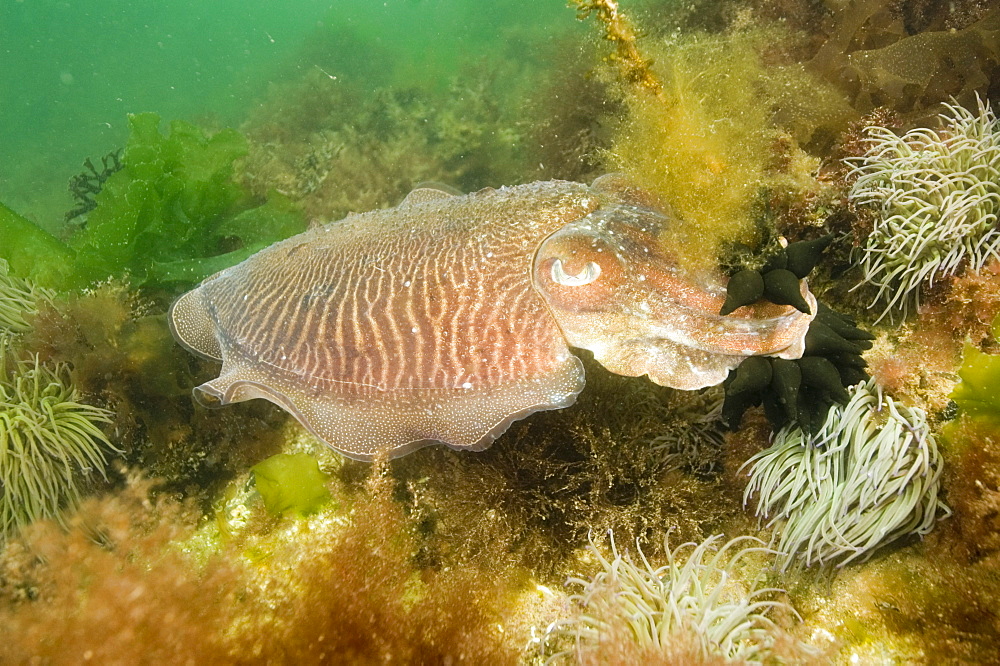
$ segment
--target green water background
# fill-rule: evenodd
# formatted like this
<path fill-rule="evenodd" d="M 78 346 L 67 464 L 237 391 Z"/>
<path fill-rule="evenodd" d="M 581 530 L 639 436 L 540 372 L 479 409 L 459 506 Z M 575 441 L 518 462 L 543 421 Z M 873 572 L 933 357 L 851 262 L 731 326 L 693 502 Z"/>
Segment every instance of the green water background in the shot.
<path fill-rule="evenodd" d="M 0 201 L 47 229 L 56 231 L 73 202 L 67 187 L 70 177 L 81 172 L 84 158 L 97 158 L 125 144 L 127 114 L 153 110 L 166 120 L 181 118 L 209 127 L 238 126 L 255 106 L 264 103 L 270 85 L 294 78 L 317 66 L 331 77 L 368 88 L 388 85 L 442 87 L 472 61 L 527 58 L 536 44 L 587 31 L 562 0 L 218 0 L 6 0 L 0 6 Z"/>

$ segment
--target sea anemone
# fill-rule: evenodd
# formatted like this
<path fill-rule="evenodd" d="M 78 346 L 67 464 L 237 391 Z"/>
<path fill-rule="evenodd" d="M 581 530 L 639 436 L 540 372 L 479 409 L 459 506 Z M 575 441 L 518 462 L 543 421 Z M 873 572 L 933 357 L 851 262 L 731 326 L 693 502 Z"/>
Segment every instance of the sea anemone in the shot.
<path fill-rule="evenodd" d="M 748 460 L 750 481 L 744 493 L 744 504 L 757 494 L 757 515 L 771 527 L 781 524 L 775 536 L 777 550 L 783 554 L 783 571 L 797 558 L 806 565 L 836 563 L 841 566 L 857 559 L 867 559 L 878 547 L 910 534 L 926 535 L 935 524 L 939 510 L 947 514 L 948 509 L 938 498 L 943 463 L 923 410 L 903 405 L 883 394 L 872 379 L 849 388 L 850 399 L 846 405 L 833 405 L 820 431 L 810 436 L 798 427 L 787 426 L 778 431 L 771 446 Z"/>
<path fill-rule="evenodd" d="M 54 292 L 9 274 L 9 267 L 6 261 L 0 259 L 0 332 L 22 333 L 30 329 L 26 316 L 37 313 L 39 301 L 50 300 L 54 297 Z"/>
<path fill-rule="evenodd" d="M 978 272 L 991 257 L 1000 259 L 1000 230 L 996 227 L 1000 210 L 1000 123 L 991 108 L 978 98 L 978 114 L 955 104 L 945 104 L 946 111 L 939 116 L 942 125 L 939 130 L 917 128 L 900 136 L 885 127 L 873 126 L 866 129 L 868 148 L 864 156 L 848 159 L 854 180 L 848 197 L 856 204 L 875 206 L 878 216 L 873 229 L 858 252 L 856 262 L 863 269 L 863 281 L 879 288 L 874 302 L 887 301 L 879 320 L 895 307 L 906 308 L 918 305 L 920 285 L 954 274 L 964 267 Z"/>
<path fill-rule="evenodd" d="M 610 560 L 591 542 L 590 549 L 603 568 L 589 581 L 571 577 L 569 583 L 583 586 L 583 591 L 570 598 L 578 607 L 577 616 L 552 624 L 547 633 L 547 643 L 554 644 L 569 639 L 575 648 L 553 655 L 553 660 L 574 656 L 581 661 L 604 644 L 620 638 L 623 632 L 647 654 L 664 653 L 679 646 L 695 645 L 702 658 L 721 657 L 748 663 L 760 663 L 768 658 L 780 629 L 768 615 L 773 610 L 795 613 L 786 603 L 766 597 L 783 591 L 769 588 L 758 588 L 756 581 L 744 582 L 738 573 L 748 555 L 773 553 L 759 540 L 745 535 L 720 545 L 722 534 L 710 537 L 699 544 L 685 543 L 672 550 L 665 542 L 666 565 L 654 569 L 641 550 L 637 549 L 641 564 L 633 563 L 631 557 L 619 555 L 612 534 Z M 682 552 L 689 547 L 691 551 L 685 557 Z"/>
<path fill-rule="evenodd" d="M 41 364 L 37 355 L 28 360 L 14 358 L 5 339 L 0 338 L 0 535 L 7 534 L 38 519 L 59 518 L 63 508 L 76 504 L 80 496 L 79 484 L 84 477 L 95 472 L 105 475 L 107 449 L 115 450 L 97 424 L 110 422 L 111 411 L 81 403 L 77 391 L 70 381 L 68 366 L 61 364 L 51 367 Z"/>

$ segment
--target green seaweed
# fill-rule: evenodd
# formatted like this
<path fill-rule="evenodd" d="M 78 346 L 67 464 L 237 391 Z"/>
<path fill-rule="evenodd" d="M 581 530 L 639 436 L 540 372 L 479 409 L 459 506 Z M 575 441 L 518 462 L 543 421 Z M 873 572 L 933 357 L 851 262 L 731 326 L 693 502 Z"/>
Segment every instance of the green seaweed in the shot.
<path fill-rule="evenodd" d="M 976 420 L 992 424 L 1000 422 L 1000 356 L 982 352 L 967 339 L 962 353 L 962 364 L 958 372 L 961 380 L 954 387 L 949 397 L 955 402 L 961 412 Z M 995 341 L 1000 339 L 1000 315 L 991 322 L 991 333 Z"/>
<path fill-rule="evenodd" d="M 158 114 L 146 113 L 129 116 L 131 132 L 125 151 L 124 169 L 110 177 L 96 198 L 97 206 L 88 219 L 86 229 L 71 242 L 77 250 L 76 271 L 86 283 L 129 272 L 137 285 L 176 281 L 193 282 L 234 263 L 280 239 L 304 229 L 304 222 L 293 214 L 287 202 L 279 201 L 257 208 L 247 192 L 233 180 L 233 162 L 247 154 L 247 140 L 233 129 L 225 129 L 209 137 L 197 126 L 175 119 L 167 135 L 160 134 Z"/>
<path fill-rule="evenodd" d="M 224 219 L 215 226 L 214 234 L 217 239 L 239 239 L 243 247 L 221 254 L 213 255 L 192 253 L 189 258 L 160 261 L 154 260 L 148 269 L 151 276 L 158 282 L 194 282 L 242 261 L 276 241 L 292 236 L 305 230 L 304 219 L 295 204 L 287 196 L 272 191 L 267 202 L 260 206 L 242 212 L 235 216 Z"/>
<path fill-rule="evenodd" d="M 962 363 L 959 373 L 961 380 L 954 388 L 950 396 L 963 412 L 972 417 L 986 419 L 1000 422 L 1000 356 L 983 353 L 970 344 L 966 344 L 963 352 Z M 994 321 L 994 330 L 996 330 L 998 321 Z"/>
<path fill-rule="evenodd" d="M 48 287 L 82 288 L 104 279 L 128 277 L 135 286 L 151 287 L 177 282 L 192 283 L 242 260 L 265 246 L 306 229 L 302 216 L 286 197 L 272 192 L 263 204 L 233 179 L 234 162 L 247 153 L 247 141 L 239 132 L 227 128 L 210 136 L 195 125 L 179 120 L 171 121 L 168 134 L 160 133 L 160 118 L 155 112 L 129 115 L 130 135 L 124 152 L 123 167 L 104 182 L 84 227 L 65 244 L 7 208 L 0 209 L 0 229 L 6 237 L 17 239 L 0 250 L 0 257 L 7 259 L 16 275 L 31 278 Z"/>
<path fill-rule="evenodd" d="M 320 470 L 317 460 L 307 453 L 291 454 L 279 453 L 252 467 L 256 486 L 268 511 L 275 515 L 292 515 L 305 516 L 317 512 L 332 496 L 327 486 L 328 475 Z"/>
<path fill-rule="evenodd" d="M 0 246 L 0 258 L 7 260 L 12 275 L 19 278 L 25 278 L 46 286 L 63 287 L 69 278 L 69 269 L 75 253 L 60 241 L 30 221 L 0 203 L 0 238 L 6 239 Z"/>

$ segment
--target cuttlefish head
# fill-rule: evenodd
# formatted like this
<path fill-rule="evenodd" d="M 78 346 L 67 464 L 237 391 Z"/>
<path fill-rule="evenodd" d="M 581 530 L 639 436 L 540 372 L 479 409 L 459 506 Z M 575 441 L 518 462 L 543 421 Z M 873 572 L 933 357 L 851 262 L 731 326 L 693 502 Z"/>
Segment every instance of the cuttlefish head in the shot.
<path fill-rule="evenodd" d="M 802 280 L 801 291 L 811 314 L 803 313 L 790 306 L 763 301 L 744 306 L 725 316 L 719 314 L 726 297 L 726 279 L 719 271 L 695 273 L 681 269 L 659 238 L 671 217 L 638 201 L 609 203 L 552 234 L 540 245 L 534 260 L 533 285 L 544 298 L 570 346 L 592 351 L 597 361 L 611 371 L 626 376 L 648 375 L 651 380 L 661 385 L 690 390 L 718 384 L 747 356 L 768 355 L 793 359 L 802 356 L 806 331 L 816 312 L 816 301 Z"/>

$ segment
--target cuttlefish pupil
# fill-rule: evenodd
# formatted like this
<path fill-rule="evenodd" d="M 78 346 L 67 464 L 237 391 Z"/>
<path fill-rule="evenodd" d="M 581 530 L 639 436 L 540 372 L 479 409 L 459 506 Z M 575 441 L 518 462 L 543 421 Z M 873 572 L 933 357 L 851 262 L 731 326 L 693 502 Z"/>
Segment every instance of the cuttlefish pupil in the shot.
<path fill-rule="evenodd" d="M 592 261 L 588 261 L 584 268 L 577 275 L 572 275 L 565 272 L 562 261 L 557 258 L 553 262 L 551 268 L 551 274 L 552 280 L 558 284 L 566 286 L 583 286 L 591 283 L 598 279 L 601 273 L 601 269 L 600 265 Z"/>
<path fill-rule="evenodd" d="M 538 411 L 571 406 L 584 385 L 584 365 L 570 348 L 587 349 L 609 371 L 628 376 L 647 375 L 655 383 L 680 389 L 695 389 L 719 383 L 750 354 L 800 358 L 811 316 L 789 306 L 748 304 L 722 317 L 727 281 L 721 274 L 694 275 L 681 268 L 661 239 L 663 230 L 677 221 L 619 175 L 607 175 L 588 185 L 563 181 L 540 182 L 461 195 L 429 187 L 415 189 L 395 208 L 352 215 L 266 248 L 241 263 L 212 276 L 174 302 L 168 315 L 174 337 L 188 350 L 222 364 L 220 376 L 194 389 L 204 402 L 222 405 L 262 397 L 285 409 L 319 439 L 347 456 L 362 460 L 399 456 L 432 442 L 474 451 L 486 448 L 515 421 Z M 802 282 L 801 292 L 815 313 L 815 299 Z"/>

